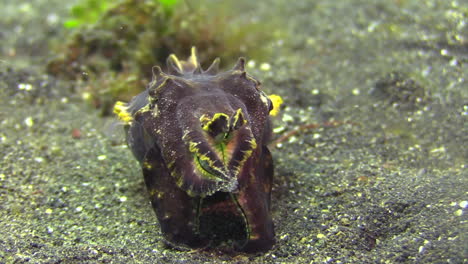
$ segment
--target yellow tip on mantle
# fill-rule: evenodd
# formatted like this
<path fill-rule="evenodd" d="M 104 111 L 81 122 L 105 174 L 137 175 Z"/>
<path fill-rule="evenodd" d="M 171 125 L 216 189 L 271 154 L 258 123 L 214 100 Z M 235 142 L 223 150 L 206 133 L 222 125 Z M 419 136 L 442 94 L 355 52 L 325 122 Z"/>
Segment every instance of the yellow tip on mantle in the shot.
<path fill-rule="evenodd" d="M 126 124 L 130 124 L 133 119 L 133 118 L 129 112 L 128 113 L 128 109 L 127 104 L 121 101 L 117 101 L 114 106 L 113 111 L 121 121 L 122 121 Z"/>
<path fill-rule="evenodd" d="M 272 116 L 275 116 L 279 113 L 280 107 L 283 102 L 283 98 L 282 100 L 281 96 L 274 94 L 272 94 L 268 96 L 272 103 L 273 107 L 274 108 L 270 111 L 270 115 Z"/>

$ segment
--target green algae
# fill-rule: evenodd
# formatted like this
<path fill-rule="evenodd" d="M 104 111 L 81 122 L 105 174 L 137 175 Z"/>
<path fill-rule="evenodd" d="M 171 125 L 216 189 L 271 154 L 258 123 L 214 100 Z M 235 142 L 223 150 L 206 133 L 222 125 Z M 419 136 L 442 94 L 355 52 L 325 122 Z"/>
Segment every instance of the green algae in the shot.
<path fill-rule="evenodd" d="M 71 35 L 64 46 L 59 47 L 60 51 L 57 57 L 49 62 L 47 69 L 49 73 L 62 78 L 83 80 L 87 83 L 81 91 L 92 104 L 103 109 L 103 113 L 109 113 L 108 101 L 123 100 L 127 101 L 132 97 L 128 94 L 136 95 L 145 88 L 145 84 L 151 80 L 151 68 L 156 65 L 162 65 L 170 54 L 186 54 L 192 46 L 196 47 L 202 62 L 211 61 L 220 56 L 223 64 L 230 65 L 241 55 L 259 59 L 264 58 L 271 50 L 269 45 L 257 45 L 257 43 L 268 43 L 280 34 L 280 30 L 273 21 L 258 21 L 244 17 L 237 18 L 230 14 L 236 6 L 228 2 L 217 2 L 202 0 L 191 3 L 174 1 L 169 2 L 136 0 L 126 0 L 110 5 L 105 1 L 85 1 L 82 6 L 78 5 L 79 14 L 83 14 L 82 22 L 71 24 L 79 26 Z M 131 83 L 123 89 L 121 80 L 129 78 L 141 80 L 140 84 Z"/>

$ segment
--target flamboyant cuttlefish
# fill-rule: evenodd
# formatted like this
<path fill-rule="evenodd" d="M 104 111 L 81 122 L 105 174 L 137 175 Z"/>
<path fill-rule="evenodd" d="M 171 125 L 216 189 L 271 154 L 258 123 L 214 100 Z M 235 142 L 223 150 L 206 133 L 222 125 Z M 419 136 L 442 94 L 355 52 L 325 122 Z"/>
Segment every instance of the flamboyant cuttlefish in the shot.
<path fill-rule="evenodd" d="M 226 72 L 218 72 L 219 59 L 215 60 L 207 70 L 201 69 L 194 47 L 188 61 L 182 61 L 172 54 L 167 61 L 168 73 L 163 73 L 160 67 L 153 67 L 153 80 L 145 91 L 135 97 L 127 104 L 118 101 L 113 111 L 126 123 L 127 142 L 135 157 L 140 162 L 151 201 L 167 243 L 178 248 L 199 248 L 222 245 L 231 242 L 237 250 L 248 252 L 267 251 L 275 244 L 274 229 L 270 211 L 270 198 L 273 176 L 273 164 L 272 157 L 266 145 L 271 135 L 269 115 L 276 112 L 281 99 L 277 96 L 267 96 L 260 88 L 260 82 L 245 72 L 245 60 L 240 58 L 234 68 Z"/>

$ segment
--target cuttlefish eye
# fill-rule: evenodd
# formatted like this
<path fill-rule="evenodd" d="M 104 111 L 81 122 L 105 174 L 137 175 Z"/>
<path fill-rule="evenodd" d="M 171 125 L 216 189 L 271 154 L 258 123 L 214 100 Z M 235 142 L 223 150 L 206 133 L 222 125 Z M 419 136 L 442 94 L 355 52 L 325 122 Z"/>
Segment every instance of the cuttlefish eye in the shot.
<path fill-rule="evenodd" d="M 242 109 L 239 108 L 232 116 L 228 116 L 227 114 L 223 113 L 215 113 L 211 118 L 207 115 L 203 115 L 200 117 L 200 121 L 202 129 L 212 137 L 216 142 L 220 139 L 229 139 L 233 131 L 237 130 L 246 123 L 246 121 L 243 116 Z"/>
<path fill-rule="evenodd" d="M 200 119 L 202 129 L 212 137 L 212 138 L 217 139 L 221 138 L 222 139 L 224 138 L 224 134 L 229 133 L 229 122 L 228 124 L 229 117 L 227 114 L 221 113 L 216 113 L 211 118 L 206 115 L 203 115 Z"/>

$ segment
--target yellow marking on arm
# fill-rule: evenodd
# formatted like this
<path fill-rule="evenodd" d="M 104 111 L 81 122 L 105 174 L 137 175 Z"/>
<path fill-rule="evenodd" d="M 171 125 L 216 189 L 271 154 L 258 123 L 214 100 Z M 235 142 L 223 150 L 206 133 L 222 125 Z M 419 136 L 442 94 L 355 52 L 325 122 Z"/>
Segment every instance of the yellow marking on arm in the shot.
<path fill-rule="evenodd" d="M 203 124 L 209 122 L 211 120 L 209 116 L 205 114 L 202 114 L 204 115 L 200 116 L 199 120 L 201 121 L 199 122 Z"/>
<path fill-rule="evenodd" d="M 194 163 L 196 168 L 201 174 L 201 176 L 207 179 L 215 181 L 219 181 L 221 179 L 215 175 L 205 170 L 200 163 L 200 161 L 204 161 L 208 163 L 207 165 L 213 170 L 217 171 L 218 173 L 223 174 L 223 172 L 222 168 L 220 168 L 214 165 L 214 161 L 211 159 L 206 155 L 199 152 L 199 148 L 197 147 L 199 143 L 193 142 L 189 142 L 189 151 L 194 154 Z"/>
<path fill-rule="evenodd" d="M 244 164 L 247 160 L 252 155 L 253 151 L 255 151 L 257 147 L 257 144 L 255 138 L 253 138 L 248 142 L 250 145 L 251 149 L 247 150 L 244 151 L 242 159 L 239 161 L 238 165 L 235 169 L 237 173 L 241 173 L 240 172 Z"/>
<path fill-rule="evenodd" d="M 172 169 L 174 167 L 175 163 L 175 161 L 172 161 L 168 163 L 167 166 L 168 169 Z"/>
<path fill-rule="evenodd" d="M 234 118 L 234 121 L 232 122 L 234 125 L 234 127 L 240 127 L 247 123 L 247 121 L 244 117 L 243 119 L 243 113 L 241 108 L 239 108 L 236 112 L 233 118 Z M 237 121 L 238 123 L 240 117 L 242 117 L 242 124 L 237 124 Z"/>
<path fill-rule="evenodd" d="M 199 143 L 191 141 L 189 143 L 189 151 L 193 153 L 197 153 L 199 149 L 197 146 L 201 143 Z"/>

